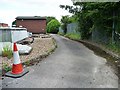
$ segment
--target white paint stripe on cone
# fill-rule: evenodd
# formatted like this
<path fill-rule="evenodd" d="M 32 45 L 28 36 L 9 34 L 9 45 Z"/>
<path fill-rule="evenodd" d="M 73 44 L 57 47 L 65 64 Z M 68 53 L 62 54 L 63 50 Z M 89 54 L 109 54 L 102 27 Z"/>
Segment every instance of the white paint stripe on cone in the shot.
<path fill-rule="evenodd" d="M 16 64 L 20 64 L 21 63 L 18 51 L 14 51 L 13 56 L 14 58 L 14 62 L 12 63 Z"/>

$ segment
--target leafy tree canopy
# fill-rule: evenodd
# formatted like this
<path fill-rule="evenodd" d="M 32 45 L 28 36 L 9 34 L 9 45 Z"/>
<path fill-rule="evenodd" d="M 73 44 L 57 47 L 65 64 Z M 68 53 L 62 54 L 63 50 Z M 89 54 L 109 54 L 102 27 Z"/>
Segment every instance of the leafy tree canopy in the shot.
<path fill-rule="evenodd" d="M 67 25 L 70 23 L 76 22 L 78 18 L 77 17 L 76 15 L 71 16 L 67 15 L 66 16 L 62 16 L 61 21 L 62 25 L 61 26 L 64 31 L 64 34 L 66 34 L 67 30 Z"/>
<path fill-rule="evenodd" d="M 12 26 L 15 25 L 16 25 L 16 20 L 12 22 Z"/>
<path fill-rule="evenodd" d="M 47 32 L 50 33 L 58 33 L 60 25 L 59 21 L 56 19 L 52 19 L 47 25 Z"/>
<path fill-rule="evenodd" d="M 56 19 L 56 18 L 52 16 L 48 16 L 46 17 L 47 21 L 46 23 L 48 24 L 51 20 Z"/>
<path fill-rule="evenodd" d="M 91 31 L 92 29 L 93 31 L 95 27 L 100 27 L 110 34 L 108 35 L 111 35 L 113 29 L 117 29 L 115 30 L 119 32 L 120 28 L 119 26 L 120 20 L 119 22 L 120 18 L 120 2 L 75 2 L 77 3 L 73 3 L 73 6 L 65 5 L 60 5 L 60 8 L 67 10 L 71 13 L 74 13 L 72 14 L 77 15 L 79 24 L 79 31 L 80 31 L 82 35 L 80 35 L 84 37 L 83 38 L 87 37 Z"/>

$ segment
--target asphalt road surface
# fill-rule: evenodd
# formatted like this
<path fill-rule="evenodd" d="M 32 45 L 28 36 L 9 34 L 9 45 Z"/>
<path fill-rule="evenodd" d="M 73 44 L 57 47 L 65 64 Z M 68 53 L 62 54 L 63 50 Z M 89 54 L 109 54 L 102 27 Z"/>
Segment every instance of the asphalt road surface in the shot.
<path fill-rule="evenodd" d="M 85 47 L 83 44 L 73 41 L 58 35 L 53 35 L 53 36 L 56 40 L 58 47 L 55 51 L 54 53 L 53 53 L 36 65 L 32 66 L 29 67 L 30 72 L 24 76 L 20 78 L 15 79 L 7 77 L 4 78 L 2 82 L 2 87 L 5 88 L 118 88 L 118 78 L 114 71 L 111 67 L 106 64 L 106 59 L 101 57 L 94 54 L 94 52 Z"/>

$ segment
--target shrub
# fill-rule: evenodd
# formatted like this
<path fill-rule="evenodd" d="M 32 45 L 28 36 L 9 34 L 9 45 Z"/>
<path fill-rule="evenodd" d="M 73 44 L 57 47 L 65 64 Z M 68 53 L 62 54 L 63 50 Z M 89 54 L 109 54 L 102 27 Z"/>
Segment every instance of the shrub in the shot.
<path fill-rule="evenodd" d="M 59 30 L 60 24 L 58 21 L 59 20 L 54 19 L 50 21 L 47 25 L 47 31 L 48 33 L 52 33 L 57 34 Z"/>
<path fill-rule="evenodd" d="M 12 52 L 12 48 L 8 45 L 7 45 L 3 47 L 2 55 L 3 57 L 7 57 L 9 59 L 12 57 L 13 53 Z"/>

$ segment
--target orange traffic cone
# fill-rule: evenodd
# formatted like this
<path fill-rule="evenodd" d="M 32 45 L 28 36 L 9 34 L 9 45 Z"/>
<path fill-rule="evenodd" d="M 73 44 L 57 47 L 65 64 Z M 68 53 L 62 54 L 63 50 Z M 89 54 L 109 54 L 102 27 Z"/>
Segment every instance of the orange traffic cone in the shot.
<path fill-rule="evenodd" d="M 13 63 L 12 70 L 12 74 L 19 74 L 23 72 L 23 68 L 20 60 L 18 50 L 15 42 L 14 44 L 13 47 L 14 45 L 13 52 L 14 50 L 13 55 L 14 60 Z"/>
<path fill-rule="evenodd" d="M 13 48 L 13 52 L 14 50 L 13 55 L 13 62 L 12 71 L 7 73 L 6 72 L 6 76 L 13 77 L 15 78 L 20 77 L 24 75 L 30 71 L 26 70 L 23 70 L 23 68 L 19 55 L 16 43 L 14 43 Z"/>

